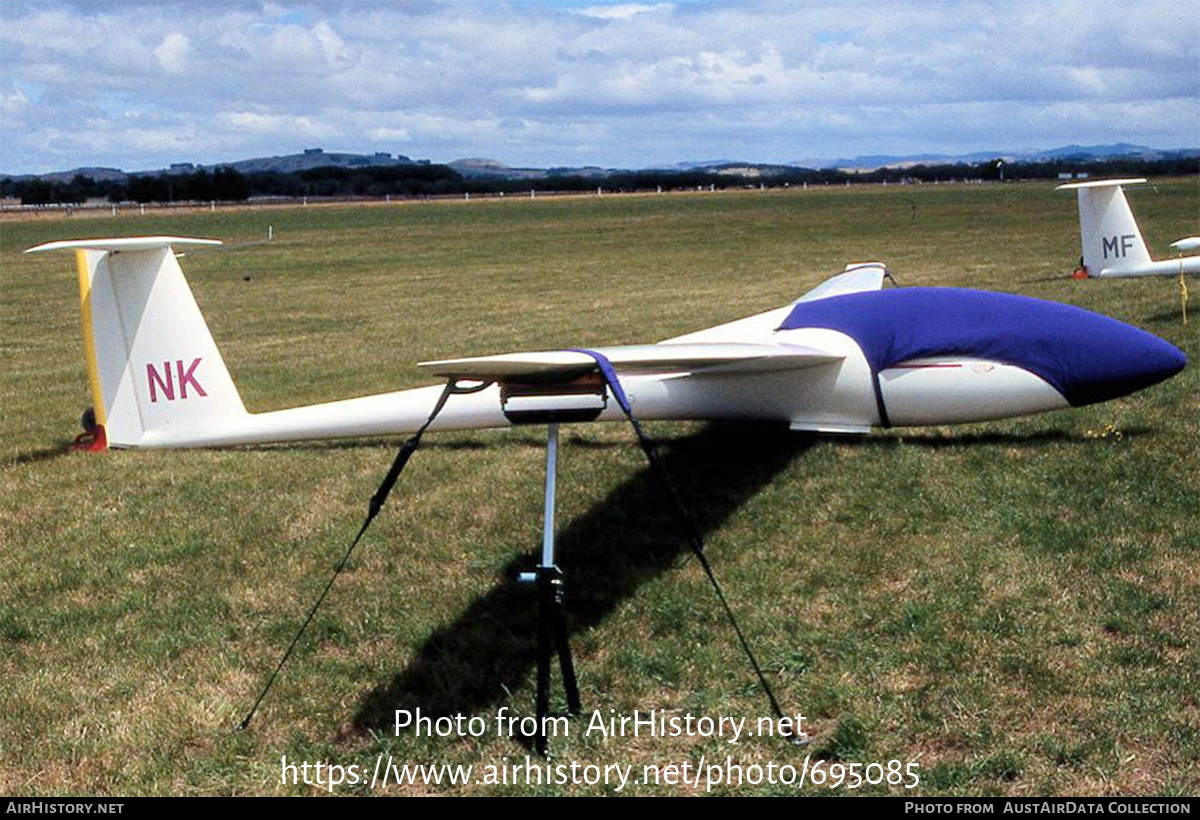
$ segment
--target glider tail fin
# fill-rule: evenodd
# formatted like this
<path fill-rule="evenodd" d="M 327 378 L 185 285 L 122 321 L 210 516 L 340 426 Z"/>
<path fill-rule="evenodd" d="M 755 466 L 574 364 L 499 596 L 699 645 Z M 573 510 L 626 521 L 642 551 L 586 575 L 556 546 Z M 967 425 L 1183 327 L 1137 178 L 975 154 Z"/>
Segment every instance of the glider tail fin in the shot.
<path fill-rule="evenodd" d="M 1075 183 L 1059 186 L 1059 190 L 1077 190 L 1084 269 L 1089 276 L 1121 275 L 1125 271 L 1143 269 L 1152 264 L 1151 257 L 1123 190 L 1124 185 L 1143 183 L 1145 179 L 1125 179 Z"/>
<path fill-rule="evenodd" d="M 246 415 L 243 404 L 171 247 L 182 244 L 221 244 L 215 241 L 160 237 L 53 242 L 29 251 L 72 250 L 76 253 L 82 315 L 85 358 L 91 387 L 98 440 L 113 446 L 138 446 L 157 436 L 175 437 L 184 432 Z"/>

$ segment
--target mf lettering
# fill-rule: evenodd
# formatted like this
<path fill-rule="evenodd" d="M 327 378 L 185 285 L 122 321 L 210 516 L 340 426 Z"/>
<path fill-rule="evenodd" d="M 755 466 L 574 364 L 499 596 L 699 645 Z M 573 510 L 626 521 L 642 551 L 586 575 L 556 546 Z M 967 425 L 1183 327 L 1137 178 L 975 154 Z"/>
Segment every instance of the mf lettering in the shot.
<path fill-rule="evenodd" d="M 1131 234 L 1107 237 L 1103 238 L 1103 255 L 1105 259 L 1110 258 L 1110 250 L 1113 257 L 1125 257 L 1134 244 L 1135 235 Z"/>

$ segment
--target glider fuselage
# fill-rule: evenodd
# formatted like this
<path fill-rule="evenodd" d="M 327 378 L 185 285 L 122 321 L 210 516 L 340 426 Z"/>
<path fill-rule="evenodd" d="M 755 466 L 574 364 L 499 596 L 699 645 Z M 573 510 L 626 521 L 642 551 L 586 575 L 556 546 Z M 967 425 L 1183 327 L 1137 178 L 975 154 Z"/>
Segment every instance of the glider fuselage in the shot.
<path fill-rule="evenodd" d="M 770 359 L 662 373 L 617 370 L 637 416 L 649 420 L 746 420 L 783 422 L 798 430 L 837 433 L 868 433 L 872 427 L 958 424 L 1026 415 L 1116 398 L 1167 378 L 1185 365 L 1184 355 L 1171 345 L 1139 329 L 1081 309 L 1019 296 L 956 289 L 906 288 L 842 295 L 760 315 L 759 322 L 742 326 L 742 338 L 717 329 L 642 348 L 666 349 L 702 345 L 764 345 L 823 352 L 824 360 L 805 366 L 774 365 Z M 275 441 L 412 433 L 427 417 L 442 388 L 428 387 L 261 414 L 243 413 L 240 419 L 224 418 L 208 432 L 196 428 L 144 437 L 139 446 L 212 446 Z M 508 376 L 477 392 L 452 396 L 431 429 L 504 428 L 512 423 L 501 394 L 502 382 L 531 380 L 535 372 Z M 481 382 L 490 381 L 490 371 L 475 375 L 470 367 L 428 363 L 426 369 L 440 375 Z M 595 420 L 621 420 L 621 410 L 607 397 Z M 600 348 L 595 351 L 618 361 L 633 348 Z M 462 361 L 488 361 L 511 374 L 510 356 Z M 547 378 L 546 393 L 553 397 L 555 378 Z"/>

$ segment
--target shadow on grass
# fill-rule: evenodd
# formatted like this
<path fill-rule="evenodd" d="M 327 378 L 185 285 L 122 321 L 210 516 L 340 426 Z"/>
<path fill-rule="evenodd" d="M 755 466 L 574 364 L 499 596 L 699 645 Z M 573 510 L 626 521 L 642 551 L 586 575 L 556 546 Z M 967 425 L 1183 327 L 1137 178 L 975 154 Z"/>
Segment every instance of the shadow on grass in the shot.
<path fill-rule="evenodd" d="M 1171 308 L 1162 312 L 1145 317 L 1142 321 L 1146 323 L 1173 325 L 1183 326 L 1183 312 L 1176 292 L 1175 296 L 1176 300 Z M 1194 319 L 1200 309 L 1195 302 L 1189 301 L 1188 311 L 1189 319 Z"/>
<path fill-rule="evenodd" d="M 251 452 L 276 451 L 316 451 L 377 450 L 394 454 L 409 436 L 396 436 L 391 438 L 340 439 L 325 441 L 286 442 L 262 445 L 246 445 L 228 449 Z M 421 440 L 420 451 L 439 450 L 454 451 L 458 450 L 479 451 L 500 446 L 545 448 L 545 434 L 516 435 L 506 429 L 504 437 L 489 441 L 478 437 L 448 439 L 446 434 L 435 430 Z M 601 450 L 628 447 L 629 441 L 600 441 L 564 431 L 562 439 L 565 446 L 582 449 Z"/>
<path fill-rule="evenodd" d="M 88 457 L 93 454 L 79 453 L 71 449 L 72 440 L 65 440 L 56 446 L 18 453 L 11 457 L 0 461 L 0 468 L 52 461 L 60 458 L 73 456 Z"/>
<path fill-rule="evenodd" d="M 1028 277 L 1018 280 L 1018 284 L 1039 284 L 1044 283 L 1059 282 L 1072 279 L 1072 273 L 1054 273 L 1052 274 Z"/>
<path fill-rule="evenodd" d="M 844 446 L 875 448 L 894 448 L 906 446 L 934 449 L 954 449 L 978 446 L 1002 446 L 1032 449 L 1055 445 L 1094 445 L 1097 437 L 1081 430 L 1047 429 L 1042 431 L 1026 433 L 1005 432 L 940 434 L 921 431 L 890 436 L 874 436 L 847 438 L 840 442 Z M 1129 439 L 1156 433 L 1153 428 L 1139 426 L 1121 429 L 1122 437 Z"/>
<path fill-rule="evenodd" d="M 394 729 L 394 710 L 420 708 L 423 714 L 433 716 L 475 712 L 497 703 L 529 677 L 536 661 L 536 599 L 532 591 L 507 580 L 473 601 L 454 621 L 436 630 L 389 683 L 377 687 L 362 700 L 352 725 L 359 731 Z M 600 623 L 622 602 L 689 553 L 661 487 L 645 467 L 557 534 L 558 559 L 567 580 L 570 631 L 581 632 Z M 786 466 L 820 440 L 775 427 L 711 425 L 692 435 L 660 442 L 666 467 L 707 534 L 718 528 Z M 1096 442 L 1081 433 L 1053 429 L 1026 434 L 991 433 L 854 438 L 839 441 L 839 446 L 957 448 L 978 446 L 1033 447 L 1092 445 Z M 532 550 L 512 560 L 504 572 L 511 577 L 536 565 L 537 553 Z M 1124 430 L 1126 437 L 1147 434 L 1149 429 Z M 586 681 L 587 669 L 578 670 Z"/>
<path fill-rule="evenodd" d="M 392 731 L 395 709 L 419 707 L 424 715 L 440 715 L 474 712 L 497 702 L 529 676 L 536 662 L 536 595 L 512 581 L 502 582 L 470 604 L 455 621 L 436 630 L 418 651 L 409 665 L 365 697 L 354 719 L 355 729 Z M 557 554 L 567 582 L 568 628 L 574 633 L 596 625 L 645 583 L 671 568 L 681 556 L 690 554 L 662 489 L 647 467 L 642 469 L 584 514 L 558 531 Z M 693 435 L 659 442 L 664 464 L 706 534 L 715 530 L 815 440 L 778 427 L 709 425 Z M 509 563 L 506 576 L 534 567 L 538 558 L 532 550 Z M 587 669 L 578 670 L 586 681 Z"/>
<path fill-rule="evenodd" d="M 214 448 L 214 451 L 244 452 L 329 451 L 378 450 L 389 456 L 394 454 L 408 436 L 398 436 L 391 438 L 340 439 L 325 441 L 286 442 Z M 105 452 L 95 453 L 78 452 L 72 449 L 73 440 L 64 440 L 55 446 L 21 452 L 0 460 L 0 468 L 45 462 L 72 456 L 83 458 L 104 456 Z M 482 450 L 494 447 L 497 443 L 475 438 L 466 438 L 459 440 L 448 440 L 444 437 L 426 437 L 421 446 L 421 450 Z M 605 449 L 628 446 L 626 442 L 598 442 L 576 436 L 564 437 L 564 442 L 570 446 L 591 449 Z M 545 438 L 533 435 L 519 437 L 507 436 L 504 441 L 505 446 L 545 447 Z"/>

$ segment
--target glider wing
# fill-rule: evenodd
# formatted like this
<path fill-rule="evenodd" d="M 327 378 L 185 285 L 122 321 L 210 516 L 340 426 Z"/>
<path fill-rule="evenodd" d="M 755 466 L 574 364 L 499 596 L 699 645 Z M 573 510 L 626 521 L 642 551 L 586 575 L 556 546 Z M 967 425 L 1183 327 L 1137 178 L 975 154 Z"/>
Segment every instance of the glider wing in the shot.
<path fill-rule="evenodd" d="M 807 346 L 775 344 L 703 343 L 640 345 L 598 348 L 618 372 L 643 374 L 742 373 L 798 369 L 842 360 L 842 354 Z M 596 368 L 596 361 L 586 353 L 570 350 L 555 350 L 422 362 L 418 366 L 427 372 L 440 376 L 489 380 L 520 379 L 569 379 Z"/>
<path fill-rule="evenodd" d="M 842 273 L 830 278 L 801 296 L 795 303 L 809 302 L 848 294 L 882 290 L 884 279 L 887 275 L 887 267 L 879 263 L 849 264 Z"/>
<path fill-rule="evenodd" d="M 666 340 L 660 344 L 676 344 L 744 342 L 767 342 L 779 328 L 796 304 L 815 301 L 832 297 L 881 289 L 887 270 L 884 265 L 877 263 L 849 264 L 843 272 L 832 277 L 802 295 L 791 304 L 755 315 Z"/>

